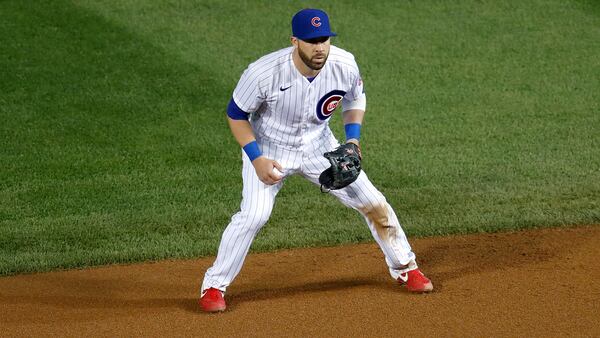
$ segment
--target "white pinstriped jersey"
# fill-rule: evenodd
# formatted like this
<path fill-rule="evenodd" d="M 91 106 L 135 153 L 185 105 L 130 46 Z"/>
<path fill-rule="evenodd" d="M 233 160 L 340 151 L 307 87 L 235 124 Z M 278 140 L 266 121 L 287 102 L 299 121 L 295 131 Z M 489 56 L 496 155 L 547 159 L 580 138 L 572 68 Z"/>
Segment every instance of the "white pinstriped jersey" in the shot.
<path fill-rule="evenodd" d="M 329 56 L 324 66 L 311 83 L 296 68 L 292 59 L 293 47 L 285 48 L 263 56 L 245 70 L 233 93 L 233 98 L 239 109 L 252 114 L 250 119 L 257 141 L 261 144 L 266 143 L 289 150 L 297 150 L 315 140 L 323 137 L 332 132 L 327 127 L 328 120 L 340 101 L 352 102 L 364 96 L 363 84 L 353 54 L 331 45 Z"/>

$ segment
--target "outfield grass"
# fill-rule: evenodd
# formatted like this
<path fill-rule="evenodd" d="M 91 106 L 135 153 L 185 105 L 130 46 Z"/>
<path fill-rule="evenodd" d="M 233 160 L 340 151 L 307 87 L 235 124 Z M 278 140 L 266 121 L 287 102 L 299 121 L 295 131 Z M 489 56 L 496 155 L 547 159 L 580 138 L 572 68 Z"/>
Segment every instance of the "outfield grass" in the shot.
<path fill-rule="evenodd" d="M 333 29 L 340 34 L 333 43 L 354 53 L 361 68 L 369 99 L 363 139 L 364 167 L 392 204 L 410 236 L 508 230 L 534 227 L 600 223 L 600 6 L 595 1 L 482 1 L 348 2 L 186 1 L 36 1 L 34 6 L 25 1 L 9 0 L 0 2 L 0 137 L 0 275 L 73 267 L 215 254 L 222 230 L 238 207 L 241 194 L 240 151 L 227 128 L 223 112 L 241 72 L 253 59 L 289 44 L 291 14 L 305 6 L 321 7 L 330 12 Z M 368 241 L 372 236 L 359 216 L 299 178 L 292 177 L 280 193 L 272 218 L 254 243 L 253 251 Z M 337 134 L 342 136 L 339 115 L 331 122 Z"/>

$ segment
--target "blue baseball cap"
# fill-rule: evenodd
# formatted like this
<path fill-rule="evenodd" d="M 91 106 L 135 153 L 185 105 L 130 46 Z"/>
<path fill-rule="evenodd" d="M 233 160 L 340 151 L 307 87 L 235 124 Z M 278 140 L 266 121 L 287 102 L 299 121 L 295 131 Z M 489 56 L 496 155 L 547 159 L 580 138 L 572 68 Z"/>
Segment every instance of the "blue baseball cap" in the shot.
<path fill-rule="evenodd" d="M 317 9 L 303 9 L 295 14 L 292 19 L 292 32 L 294 37 L 303 40 L 307 40 L 320 37 L 331 36 L 336 36 L 336 33 L 332 32 L 331 33 L 328 15 L 324 11 Z"/>

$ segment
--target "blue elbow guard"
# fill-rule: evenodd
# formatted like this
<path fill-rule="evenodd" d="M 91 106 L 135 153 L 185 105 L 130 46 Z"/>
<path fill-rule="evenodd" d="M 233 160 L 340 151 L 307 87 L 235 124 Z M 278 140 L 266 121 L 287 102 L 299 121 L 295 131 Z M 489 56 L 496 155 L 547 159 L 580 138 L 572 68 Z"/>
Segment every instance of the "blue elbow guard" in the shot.
<path fill-rule="evenodd" d="M 236 120 L 248 120 L 248 116 L 249 114 L 240 109 L 232 98 L 229 103 L 228 106 L 227 110 L 227 114 L 231 119 Z"/>

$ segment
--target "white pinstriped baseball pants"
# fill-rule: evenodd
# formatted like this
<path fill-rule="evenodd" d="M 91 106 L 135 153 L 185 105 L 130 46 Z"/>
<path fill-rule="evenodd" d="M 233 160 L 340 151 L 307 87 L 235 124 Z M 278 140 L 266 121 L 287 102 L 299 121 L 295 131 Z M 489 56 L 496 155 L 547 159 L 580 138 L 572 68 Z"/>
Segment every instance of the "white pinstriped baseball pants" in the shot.
<path fill-rule="evenodd" d="M 243 153 L 243 196 L 239 212 L 234 215 L 223 233 L 215 262 L 206 272 L 202 286 L 202 291 L 211 287 L 224 291 L 239 273 L 254 238 L 270 217 L 277 194 L 282 187 L 285 179 L 278 184 L 270 186 L 263 183 L 259 180 L 252 165 L 247 156 Z M 392 278 L 397 279 L 401 273 L 417 268 L 414 254 L 395 213 L 384 197 L 373 185 L 363 171 L 355 182 L 343 189 L 331 191 L 343 204 L 360 212 L 365 219 L 374 238 L 383 252 Z M 338 146 L 337 140 L 330 134 L 326 134 L 317 141 L 313 149 L 307 149 L 294 155 L 265 143 L 261 144 L 261 148 L 267 158 L 276 159 L 283 167 L 285 176 L 300 174 L 317 185 L 320 173 L 331 165 L 322 154 Z"/>

